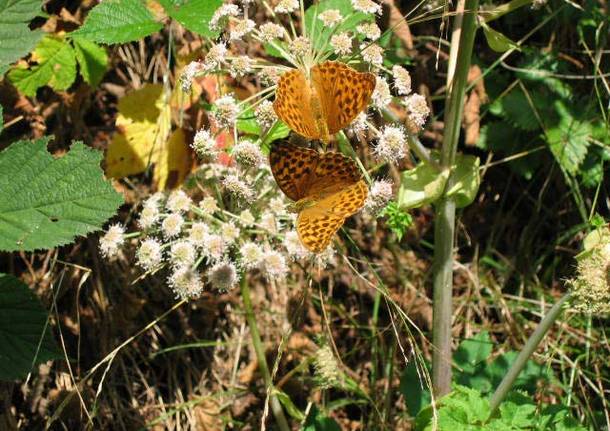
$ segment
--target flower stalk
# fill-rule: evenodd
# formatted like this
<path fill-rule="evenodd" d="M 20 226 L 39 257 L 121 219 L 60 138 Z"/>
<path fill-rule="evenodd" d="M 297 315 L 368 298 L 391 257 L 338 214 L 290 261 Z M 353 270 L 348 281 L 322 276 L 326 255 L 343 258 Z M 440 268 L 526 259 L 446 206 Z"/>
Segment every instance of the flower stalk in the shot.
<path fill-rule="evenodd" d="M 433 344 L 435 348 L 433 353 L 432 370 L 433 387 L 435 395 L 442 396 L 451 390 L 451 336 L 453 269 L 453 257 L 456 203 L 453 198 L 444 196 L 436 205 L 433 289 Z M 461 125 L 464 99 L 476 28 L 476 13 L 478 6 L 478 0 L 459 1 L 455 19 L 450 57 L 455 61 L 454 74 L 450 69 L 444 121 L 445 129 L 440 161 L 442 169 L 450 169 L 454 166 Z M 447 182 L 446 191 L 453 187 L 454 177 L 450 175 Z"/>
<path fill-rule="evenodd" d="M 570 293 L 567 293 L 553 306 L 539 324 L 530 337 L 494 393 L 490 402 L 491 415 L 497 409 L 510 390 L 515 381 L 525 366 L 527 362 L 536 350 L 542 339 L 551 328 L 563 310 L 563 305 L 570 298 Z"/>
<path fill-rule="evenodd" d="M 244 274 L 241 279 L 240 288 L 246 318 L 250 331 L 253 344 L 257 358 L 259 368 L 263 375 L 267 391 L 271 391 L 273 387 L 273 383 L 265 355 L 264 347 L 262 343 L 255 316 L 250 295 L 250 290 Z M 290 429 L 279 400 L 275 395 L 270 395 L 270 401 L 271 409 L 280 430 L 283 431 L 289 431 Z"/>

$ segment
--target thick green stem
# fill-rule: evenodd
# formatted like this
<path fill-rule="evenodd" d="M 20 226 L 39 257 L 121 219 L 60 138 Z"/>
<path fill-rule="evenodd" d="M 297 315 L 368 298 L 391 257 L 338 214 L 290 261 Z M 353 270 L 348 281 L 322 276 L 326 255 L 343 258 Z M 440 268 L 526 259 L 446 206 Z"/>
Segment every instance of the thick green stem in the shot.
<path fill-rule="evenodd" d="M 240 284 L 242 298 L 246 317 L 250 330 L 252 340 L 258 362 L 259 368 L 262 372 L 266 387 L 268 392 L 274 386 L 266 359 L 263 345 L 261 339 L 251 301 L 249 286 L 244 275 Z M 275 395 L 270 395 L 270 403 L 272 412 L 281 431 L 289 431 L 290 429 L 282 408 L 280 403 Z"/>
<path fill-rule="evenodd" d="M 451 388 L 451 335 L 454 237 L 455 225 L 455 201 L 449 197 L 443 197 L 436 205 L 434 266 L 433 283 L 433 341 L 434 345 L 432 371 L 433 388 L 436 395 L 441 396 L 449 392 Z M 446 102 L 444 139 L 441 151 L 441 168 L 450 169 L 454 165 L 461 125 L 465 91 L 476 30 L 476 13 L 478 6 L 478 0 L 466 0 L 461 11 L 459 6 L 454 22 L 454 35 L 450 58 L 455 59 L 455 73 L 451 71 Z M 451 174 L 448 179 L 446 189 L 451 189 L 454 179 Z M 459 38 L 455 36 L 458 31 Z M 456 39 L 459 43 L 455 44 Z"/>
<path fill-rule="evenodd" d="M 492 414 L 498 407 L 510 390 L 515 381 L 525 366 L 527 362 L 537 348 L 544 336 L 551 328 L 556 319 L 560 316 L 564 304 L 568 299 L 571 294 L 567 293 L 554 305 L 540 323 L 536 329 L 532 334 L 519 354 L 509 370 L 492 396 L 490 404 Z"/>

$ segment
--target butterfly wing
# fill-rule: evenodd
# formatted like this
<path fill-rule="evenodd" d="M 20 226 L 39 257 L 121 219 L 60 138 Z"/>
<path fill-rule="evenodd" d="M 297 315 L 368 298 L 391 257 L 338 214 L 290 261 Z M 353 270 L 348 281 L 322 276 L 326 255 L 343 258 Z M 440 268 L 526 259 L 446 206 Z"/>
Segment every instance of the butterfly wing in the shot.
<path fill-rule="evenodd" d="M 319 133 L 315 123 L 311 107 L 311 88 L 302 71 L 296 69 L 285 73 L 280 77 L 275 95 L 275 99 L 273 106 L 277 116 L 294 131 L 303 136 L 310 139 L 319 139 Z"/>
<path fill-rule="evenodd" d="M 319 201 L 314 205 L 301 211 L 297 220 L 297 231 L 300 239 L 306 248 L 315 253 L 318 253 L 326 249 L 335 233 L 343 224 L 346 218 L 359 211 L 364 205 L 368 193 L 368 189 L 364 180 L 361 180 L 341 190 L 326 197 Z"/>
<path fill-rule="evenodd" d="M 327 61 L 313 67 L 311 71 L 312 82 L 322 105 L 322 110 L 326 119 L 329 133 L 333 135 L 348 126 L 369 104 L 376 84 L 375 74 L 359 72 L 341 62 Z"/>
<path fill-rule="evenodd" d="M 315 198 L 320 199 L 331 194 L 339 191 L 361 180 L 362 175 L 354 160 L 340 153 L 331 151 L 319 154 L 319 159 L 311 176 L 308 180 L 307 188 L 308 194 Z"/>
<path fill-rule="evenodd" d="M 271 171 L 280 189 L 292 200 L 297 201 L 305 197 L 309 192 L 309 185 L 310 178 L 316 169 L 320 156 L 317 151 L 295 145 L 286 140 L 281 140 L 273 143 L 270 151 L 269 160 Z"/>

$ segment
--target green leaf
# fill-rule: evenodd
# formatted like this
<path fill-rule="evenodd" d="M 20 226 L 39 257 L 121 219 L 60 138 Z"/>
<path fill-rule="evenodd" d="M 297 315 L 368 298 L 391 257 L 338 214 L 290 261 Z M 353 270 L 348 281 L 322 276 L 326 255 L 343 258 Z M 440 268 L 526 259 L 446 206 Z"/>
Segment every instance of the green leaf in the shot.
<path fill-rule="evenodd" d="M 322 413 L 318 409 L 314 404 L 309 412 L 303 427 L 302 431 L 341 431 L 341 429 L 337 422 L 331 418 L 327 417 Z"/>
<path fill-rule="evenodd" d="M 210 21 L 214 13 L 222 4 L 223 0 L 160 0 L 160 2 L 169 16 L 177 21 L 187 29 L 200 35 L 213 38 L 218 36 L 219 31 L 214 31 L 209 28 Z"/>
<path fill-rule="evenodd" d="M 539 130 L 541 126 L 539 122 L 536 114 L 533 110 L 531 105 L 522 89 L 516 86 L 512 91 L 502 97 L 495 100 L 490 107 L 490 111 L 494 114 L 503 117 L 514 126 L 525 131 L 532 131 Z"/>
<path fill-rule="evenodd" d="M 60 91 L 68 89 L 72 84 L 76 77 L 76 61 L 74 51 L 70 45 L 64 39 L 51 36 L 45 36 L 35 49 L 32 58 L 39 63 L 31 68 L 16 67 L 9 72 L 8 76 L 11 81 L 20 92 L 27 96 L 35 96 L 37 89 L 45 85 L 49 85 L 56 90 Z"/>
<path fill-rule="evenodd" d="M 527 429 L 532 427 L 535 423 L 536 406 L 529 397 L 518 392 L 512 392 L 507 398 L 499 407 L 499 409 L 502 421 L 513 429 Z"/>
<path fill-rule="evenodd" d="M 494 51 L 499 52 L 504 52 L 513 49 L 520 50 L 519 46 L 514 42 L 510 39 L 501 33 L 491 28 L 487 24 L 481 23 L 483 28 L 485 37 L 490 48 Z"/>
<path fill-rule="evenodd" d="M 47 139 L 41 139 L 34 141 L 18 141 L 0 153 L 0 243 L 0 250 L 8 251 L 46 249 L 72 242 L 76 236 L 83 235 L 101 229 L 103 223 L 116 213 L 118 206 L 123 202 L 122 198 L 103 177 L 100 165 L 102 153 L 86 147 L 81 143 L 74 143 L 71 150 L 65 155 L 59 158 L 53 158 L 46 150 Z"/>
<path fill-rule="evenodd" d="M 412 224 L 412 217 L 406 210 L 399 206 L 397 202 L 391 200 L 381 214 L 387 218 L 386 223 L 390 229 L 397 237 L 399 242 L 408 229 Z"/>
<path fill-rule="evenodd" d="M 27 23 L 41 11 L 42 1 L 38 0 L 0 0 L 0 76 L 3 75 L 11 64 L 27 54 L 34 48 L 44 34 L 41 30 L 31 31 L 29 29 Z"/>
<path fill-rule="evenodd" d="M 563 169 L 568 173 L 572 175 L 576 174 L 587 153 L 589 145 L 589 139 L 592 131 L 590 122 L 583 122 L 576 119 L 570 114 L 567 108 L 559 99 L 555 104 L 557 111 L 560 115 L 560 119 L 559 124 L 551 128 L 548 128 L 545 135 L 551 151 L 556 160 Z"/>
<path fill-rule="evenodd" d="M 23 283 L 11 275 L 0 273 L 0 345 L 4 347 L 0 351 L 0 381 L 8 381 L 25 377 L 34 365 L 53 359 L 60 358 L 61 354 L 51 336 L 47 323 L 47 311 L 43 308 L 35 294 Z"/>
<path fill-rule="evenodd" d="M 413 359 L 403 371 L 401 375 L 399 389 L 404 398 L 410 415 L 415 417 L 425 406 L 429 404 L 431 400 L 430 391 L 424 387 L 425 384 L 417 369 L 417 365 Z"/>
<path fill-rule="evenodd" d="M 280 390 L 276 389 L 273 392 L 280 402 L 285 408 L 289 415 L 300 422 L 304 420 L 305 416 L 294 404 L 288 395 L 284 392 Z"/>
<path fill-rule="evenodd" d="M 156 21 L 143 2 L 139 0 L 104 0 L 90 11 L 82 27 L 72 33 L 72 36 L 79 36 L 85 39 L 100 43 L 109 44 L 124 43 L 139 40 L 161 29 L 163 25 Z"/>
<path fill-rule="evenodd" d="M 438 169 L 431 165 L 422 163 L 413 169 L 405 171 L 401 174 L 401 183 L 397 195 L 397 201 L 399 206 L 404 209 L 420 207 L 424 205 L 435 201 L 440 198 L 444 190 L 449 173 L 449 171 L 438 172 Z"/>
<path fill-rule="evenodd" d="M 492 344 L 487 331 L 482 331 L 474 337 L 470 339 L 466 339 L 461 342 L 454 355 L 454 360 L 457 366 L 461 368 L 463 372 L 474 373 L 478 365 L 485 362 L 488 359 L 492 352 Z"/>
<path fill-rule="evenodd" d="M 456 158 L 456 162 L 453 173 L 453 185 L 450 189 L 446 191 L 446 195 L 454 198 L 457 208 L 462 208 L 468 205 L 474 201 L 480 185 L 480 180 L 479 167 L 480 161 L 478 157 L 467 155 L 458 154 Z"/>
<path fill-rule="evenodd" d="M 108 62 L 108 56 L 105 49 L 90 41 L 77 36 L 73 38 L 74 48 L 76 59 L 79 65 L 82 76 L 85 81 L 95 88 L 98 85 L 106 71 Z"/>

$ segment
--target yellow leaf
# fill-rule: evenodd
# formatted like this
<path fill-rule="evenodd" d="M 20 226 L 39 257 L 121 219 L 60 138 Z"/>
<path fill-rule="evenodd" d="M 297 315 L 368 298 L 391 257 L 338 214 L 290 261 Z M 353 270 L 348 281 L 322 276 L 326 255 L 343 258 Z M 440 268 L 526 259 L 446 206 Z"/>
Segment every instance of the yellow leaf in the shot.
<path fill-rule="evenodd" d="M 119 178 L 143 172 L 154 163 L 153 179 L 159 189 L 179 186 L 190 170 L 191 162 L 191 155 L 181 130 L 171 133 L 171 108 L 168 98 L 161 84 L 146 84 L 142 88 L 129 93 L 119 101 L 116 123 L 118 131 L 113 137 L 106 154 L 106 170 L 108 177 Z"/>

